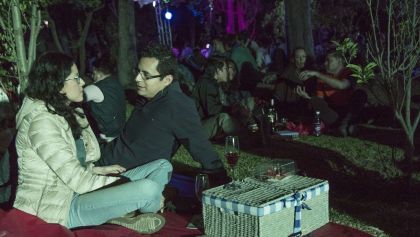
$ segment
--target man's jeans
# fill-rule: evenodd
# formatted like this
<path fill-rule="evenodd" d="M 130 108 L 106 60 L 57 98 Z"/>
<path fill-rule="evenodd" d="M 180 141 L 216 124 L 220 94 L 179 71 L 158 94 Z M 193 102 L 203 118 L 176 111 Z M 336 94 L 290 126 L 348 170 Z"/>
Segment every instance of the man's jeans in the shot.
<path fill-rule="evenodd" d="M 120 217 L 132 211 L 139 210 L 143 213 L 157 212 L 160 208 L 164 186 L 169 182 L 172 171 L 172 166 L 168 160 L 160 159 L 135 168 L 121 174 L 131 180 L 130 182 L 107 188 L 97 190 L 87 193 L 79 195 L 75 194 L 71 204 L 67 225 L 68 228 L 72 228 L 84 226 L 100 225 L 111 219 Z"/>

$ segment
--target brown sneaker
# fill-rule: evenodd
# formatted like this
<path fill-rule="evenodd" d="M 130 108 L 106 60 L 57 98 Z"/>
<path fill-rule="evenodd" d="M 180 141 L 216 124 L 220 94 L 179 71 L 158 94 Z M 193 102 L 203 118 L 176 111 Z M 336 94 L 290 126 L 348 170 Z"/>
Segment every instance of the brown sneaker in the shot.
<path fill-rule="evenodd" d="M 122 217 L 113 219 L 107 222 L 109 223 L 123 226 L 130 229 L 134 230 L 142 234 L 152 234 L 157 232 L 161 229 L 162 229 L 165 224 L 165 218 L 160 215 L 153 213 L 149 213 L 145 214 L 141 214 L 134 217 Z"/>

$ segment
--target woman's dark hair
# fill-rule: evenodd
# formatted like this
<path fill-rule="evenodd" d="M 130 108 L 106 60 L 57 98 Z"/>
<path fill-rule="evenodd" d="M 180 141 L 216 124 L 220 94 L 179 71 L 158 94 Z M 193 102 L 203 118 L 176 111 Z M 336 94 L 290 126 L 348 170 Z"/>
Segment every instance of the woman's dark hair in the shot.
<path fill-rule="evenodd" d="M 65 80 L 71 72 L 71 68 L 74 63 L 72 58 L 62 53 L 56 52 L 47 52 L 39 57 L 35 62 L 29 74 L 28 83 L 24 93 L 31 98 L 44 101 L 45 104 L 49 112 L 53 114 L 57 114 L 64 117 L 68 123 L 72 131 L 74 138 L 78 139 L 81 135 L 82 128 L 77 121 L 76 116 L 84 117 L 83 114 L 75 110 L 75 107 L 69 106 L 67 96 L 61 93 L 60 92 L 64 85 Z"/>

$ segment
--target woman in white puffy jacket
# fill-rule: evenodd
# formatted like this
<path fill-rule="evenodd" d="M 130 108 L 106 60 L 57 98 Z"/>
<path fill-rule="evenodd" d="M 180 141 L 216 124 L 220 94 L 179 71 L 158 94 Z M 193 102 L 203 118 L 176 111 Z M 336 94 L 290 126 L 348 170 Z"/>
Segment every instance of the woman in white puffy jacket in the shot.
<path fill-rule="evenodd" d="M 74 107 L 73 103 L 82 102 L 84 81 L 79 77 L 77 67 L 71 58 L 61 53 L 50 52 L 41 56 L 35 63 L 30 73 L 27 87 L 25 91 L 26 96 L 16 118 L 18 131 L 16 139 L 16 147 L 18 154 L 18 163 L 19 171 L 17 192 L 14 207 L 31 214 L 35 215 L 49 223 L 57 223 L 71 228 L 85 226 L 98 225 L 138 209 L 142 213 L 155 213 L 161 208 L 162 192 L 170 177 L 172 170 L 171 164 L 165 160 L 158 160 L 127 171 L 117 164 L 104 167 L 95 167 L 92 163 L 100 158 L 100 152 L 98 143 L 82 111 Z M 156 224 L 156 219 L 161 224 L 155 225 L 145 224 L 153 229 L 144 228 L 138 231 L 146 233 L 154 232 L 163 226 L 164 218 L 155 214 L 146 218 Z M 132 223 L 144 221 L 141 214 L 137 220 L 131 220 Z"/>

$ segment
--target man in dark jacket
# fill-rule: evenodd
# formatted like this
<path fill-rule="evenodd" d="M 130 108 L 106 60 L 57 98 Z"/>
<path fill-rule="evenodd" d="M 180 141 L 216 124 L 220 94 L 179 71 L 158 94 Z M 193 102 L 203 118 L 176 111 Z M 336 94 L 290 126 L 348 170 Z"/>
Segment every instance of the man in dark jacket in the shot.
<path fill-rule="evenodd" d="M 138 74 L 135 79 L 137 86 L 137 93 L 145 99 L 133 111 L 121 135 L 106 146 L 102 155 L 102 163 L 107 165 L 118 164 L 128 169 L 162 158 L 170 160 L 181 144 L 188 150 L 194 160 L 202 164 L 203 172 L 226 177 L 226 172 L 220 159 L 205 135 L 193 100 L 186 96 L 181 90 L 177 81 L 177 63 L 170 51 L 162 46 L 151 46 L 143 53 L 138 66 Z"/>

